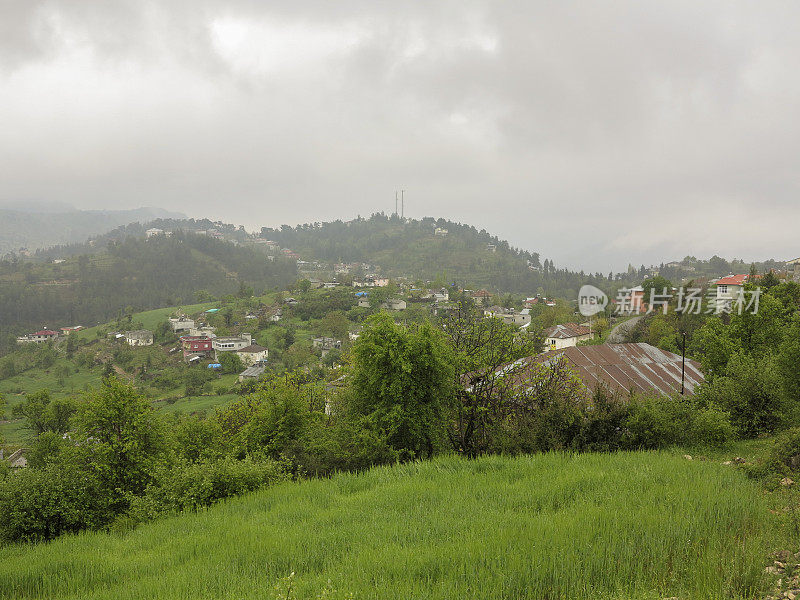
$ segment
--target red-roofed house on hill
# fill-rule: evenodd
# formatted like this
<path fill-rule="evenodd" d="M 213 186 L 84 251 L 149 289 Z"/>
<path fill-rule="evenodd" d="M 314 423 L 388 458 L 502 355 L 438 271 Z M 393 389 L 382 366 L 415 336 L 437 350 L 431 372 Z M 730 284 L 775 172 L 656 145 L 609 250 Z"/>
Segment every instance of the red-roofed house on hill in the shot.
<path fill-rule="evenodd" d="M 564 323 L 566 324 L 556 325 L 544 330 L 545 342 L 545 351 L 553 351 L 575 346 L 581 341 L 592 339 L 593 335 L 589 328 L 575 323 Z"/>
<path fill-rule="evenodd" d="M 732 304 L 740 295 L 743 289 L 744 284 L 748 281 L 749 277 L 747 274 L 742 274 L 738 275 L 730 275 L 719 279 L 716 283 L 716 295 L 717 305 L 720 309 L 724 307 L 729 309 Z"/>
<path fill-rule="evenodd" d="M 44 329 L 33 334 L 29 334 L 17 338 L 17 343 L 42 343 L 51 340 L 55 340 L 58 336 L 58 332 L 48 329 Z"/>

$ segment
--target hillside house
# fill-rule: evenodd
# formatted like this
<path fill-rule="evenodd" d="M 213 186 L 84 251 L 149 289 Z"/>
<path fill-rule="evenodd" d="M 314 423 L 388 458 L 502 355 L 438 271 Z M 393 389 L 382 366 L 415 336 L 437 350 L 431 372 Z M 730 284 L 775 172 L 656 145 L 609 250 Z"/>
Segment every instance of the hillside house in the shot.
<path fill-rule="evenodd" d="M 800 258 L 797 258 L 786 262 L 787 280 L 791 281 L 800 282 Z"/>
<path fill-rule="evenodd" d="M 78 332 L 84 329 L 84 327 L 79 325 L 78 326 L 64 327 L 60 328 L 61 334 L 61 335 L 66 336 L 67 336 L 73 333 Z"/>
<path fill-rule="evenodd" d="M 256 344 L 252 344 L 239 350 L 235 351 L 237 355 L 245 366 L 252 366 L 262 362 L 266 362 L 268 355 L 268 349 Z"/>
<path fill-rule="evenodd" d="M 187 335 L 180 338 L 184 359 L 189 360 L 210 355 L 212 348 L 212 339 L 206 336 L 189 336 Z"/>
<path fill-rule="evenodd" d="M 566 323 L 548 328 L 544 330 L 545 342 L 546 346 L 545 351 L 554 351 L 576 346 L 578 342 L 592 339 L 593 335 L 588 327 L 582 326 L 575 323 Z"/>
<path fill-rule="evenodd" d="M 358 297 L 358 299 L 357 306 L 363 308 L 369 308 L 370 306 L 370 302 L 369 298 L 365 295 Z"/>
<path fill-rule="evenodd" d="M 646 311 L 647 304 L 644 295 L 644 290 L 642 286 L 636 286 L 632 288 L 624 288 L 619 291 L 621 302 L 619 305 L 619 311 L 623 314 L 638 314 Z M 612 301 L 616 304 L 617 300 Z"/>
<path fill-rule="evenodd" d="M 169 318 L 168 320 L 171 328 L 173 332 L 177 333 L 182 332 L 188 332 L 195 328 L 195 320 L 183 316 L 175 318 Z"/>
<path fill-rule="evenodd" d="M 381 308 L 389 310 L 396 310 L 394 311 L 405 310 L 407 307 L 407 302 L 402 299 L 388 299 L 387 301 L 381 304 Z"/>
<path fill-rule="evenodd" d="M 312 342 L 312 347 L 321 349 L 321 356 L 324 357 L 333 349 L 340 349 L 342 345 L 341 341 L 334 338 L 328 337 L 321 337 L 319 338 L 314 338 Z"/>
<path fill-rule="evenodd" d="M 438 291 L 433 291 L 433 298 L 434 302 L 449 302 L 449 293 L 446 288 L 442 288 Z"/>
<path fill-rule="evenodd" d="M 495 305 L 488 308 L 484 309 L 484 316 L 488 318 L 494 317 L 502 320 L 504 323 L 514 325 L 520 327 L 527 326 L 531 321 L 530 311 L 526 308 L 519 312 L 511 308 L 505 308 Z"/>
<path fill-rule="evenodd" d="M 744 288 L 744 284 L 748 281 L 748 274 L 741 274 L 739 275 L 730 275 L 719 279 L 716 283 L 716 296 L 717 308 L 722 309 L 729 310 L 731 306 L 741 294 Z"/>
<path fill-rule="evenodd" d="M 434 228 L 434 235 L 438 237 L 446 237 L 450 233 L 447 229 L 439 227 Z"/>
<path fill-rule="evenodd" d="M 135 330 L 131 331 L 125 332 L 125 339 L 128 344 L 133 347 L 142 346 L 153 346 L 154 338 L 153 332 L 148 330 Z"/>
<path fill-rule="evenodd" d="M 214 337 L 215 327 L 199 323 L 197 323 L 195 327 L 191 328 L 188 333 L 191 336 L 197 336 Z"/>
<path fill-rule="evenodd" d="M 43 343 L 58 338 L 58 332 L 46 328 L 42 330 L 16 338 L 17 343 L 23 344 L 30 343 Z"/>
<path fill-rule="evenodd" d="M 145 231 L 145 233 L 147 238 L 150 238 L 155 236 L 162 235 L 164 234 L 164 230 L 157 228 L 151 228 Z"/>
<path fill-rule="evenodd" d="M 252 335 L 249 333 L 243 333 L 238 336 L 217 337 L 212 339 L 212 347 L 216 353 L 220 352 L 237 351 L 244 349 L 252 344 Z"/>

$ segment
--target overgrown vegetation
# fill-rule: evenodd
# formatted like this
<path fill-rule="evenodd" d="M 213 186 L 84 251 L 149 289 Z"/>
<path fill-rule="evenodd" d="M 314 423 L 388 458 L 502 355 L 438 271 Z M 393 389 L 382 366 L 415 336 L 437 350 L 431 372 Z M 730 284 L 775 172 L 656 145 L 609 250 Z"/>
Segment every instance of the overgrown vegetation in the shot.
<path fill-rule="evenodd" d="M 751 598 L 764 587 L 763 559 L 776 542 L 765 496 L 737 472 L 710 462 L 690 462 L 669 454 L 629 453 L 621 454 L 546 454 L 529 457 L 486 457 L 475 460 L 448 457 L 292 484 L 281 484 L 206 511 L 158 521 L 121 536 L 97 534 L 67 537 L 46 545 L 0 549 L 0 596 L 35 598 L 255 598 L 287 597 L 316 599 L 324 589 L 328 598 L 571 598 L 700 598 L 725 600 Z M 271 595 L 280 583 L 280 595 Z"/>

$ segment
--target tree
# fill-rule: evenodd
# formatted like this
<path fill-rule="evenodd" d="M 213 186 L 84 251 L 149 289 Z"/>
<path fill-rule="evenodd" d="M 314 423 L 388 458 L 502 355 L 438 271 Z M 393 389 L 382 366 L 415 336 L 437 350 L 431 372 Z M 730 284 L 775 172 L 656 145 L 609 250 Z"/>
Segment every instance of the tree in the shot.
<path fill-rule="evenodd" d="M 649 304 L 652 297 L 656 297 L 663 294 L 670 294 L 672 289 L 672 283 L 667 279 L 661 276 L 655 276 L 655 277 L 644 280 L 642 284 L 643 292 L 643 301 Z M 657 306 L 653 308 L 656 310 Z"/>
<path fill-rule="evenodd" d="M 780 426 L 786 415 L 777 366 L 771 355 L 754 357 L 739 351 L 730 358 L 723 375 L 716 376 L 700 393 L 700 397 L 710 403 L 715 402 L 731 415 L 731 422 L 741 435 L 748 438 L 773 431 Z"/>
<path fill-rule="evenodd" d="M 240 373 L 244 367 L 240 358 L 236 352 L 220 352 L 218 355 L 218 360 L 222 367 L 222 372 L 227 374 L 236 373 Z"/>
<path fill-rule="evenodd" d="M 77 421 L 89 452 L 93 470 L 98 473 L 107 491 L 123 509 L 130 495 L 141 494 L 149 482 L 155 469 L 165 457 L 167 445 L 165 432 L 155 410 L 146 397 L 140 395 L 132 385 L 124 383 L 113 377 L 105 378 L 100 388 L 87 393 L 77 417 Z"/>
<path fill-rule="evenodd" d="M 465 300 L 440 324 L 455 354 L 454 384 L 455 388 L 454 402 L 451 407 L 449 438 L 454 449 L 465 455 L 473 457 L 489 449 L 491 432 L 499 421 L 507 415 L 510 392 L 514 384 L 514 374 L 519 372 L 525 367 L 514 362 L 536 352 L 536 341 L 529 336 L 521 335 L 514 327 L 494 318 L 484 318 L 471 301 Z M 505 377 L 497 376 L 501 367 L 505 367 Z"/>
<path fill-rule="evenodd" d="M 400 457 L 406 459 L 431 456 L 445 435 L 444 412 L 453 384 L 453 358 L 445 337 L 428 323 L 412 327 L 397 324 L 386 312 L 369 318 L 352 351 L 351 393 L 350 407 L 353 413 L 363 418 L 365 425 L 374 427 L 385 434 L 389 445 L 400 453 Z"/>
<path fill-rule="evenodd" d="M 339 340 L 343 340 L 347 339 L 349 330 L 349 322 L 344 312 L 340 310 L 330 312 L 323 318 L 319 328 L 322 334 Z"/>
<path fill-rule="evenodd" d="M 36 437 L 47 430 L 47 417 L 45 412 L 51 400 L 48 390 L 41 390 L 27 395 L 24 401 L 14 407 L 12 411 L 13 416 L 22 417 L 26 420 L 26 426 L 33 431 Z"/>
<path fill-rule="evenodd" d="M 800 315 L 794 319 L 791 327 L 788 330 L 783 342 L 780 346 L 777 358 L 777 363 L 781 376 L 782 386 L 787 399 L 795 406 L 800 405 L 800 368 L 797 367 L 800 365 Z"/>

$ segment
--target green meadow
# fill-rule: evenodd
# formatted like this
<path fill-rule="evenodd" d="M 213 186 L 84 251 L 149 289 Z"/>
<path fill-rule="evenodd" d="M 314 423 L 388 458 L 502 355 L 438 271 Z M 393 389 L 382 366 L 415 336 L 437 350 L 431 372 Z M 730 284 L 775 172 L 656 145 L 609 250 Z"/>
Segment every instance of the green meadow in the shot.
<path fill-rule="evenodd" d="M 0 598 L 118 599 L 253 599 L 276 598 L 467 599 L 720 599 L 757 598 L 766 584 L 762 570 L 778 539 L 765 494 L 739 471 L 710 461 L 689 461 L 670 453 L 548 454 L 512 458 L 492 456 L 473 460 L 451 457 L 275 486 L 219 505 L 200 513 L 183 514 L 147 524 L 134 530 L 66 536 L 44 545 L 0 547 Z"/>

